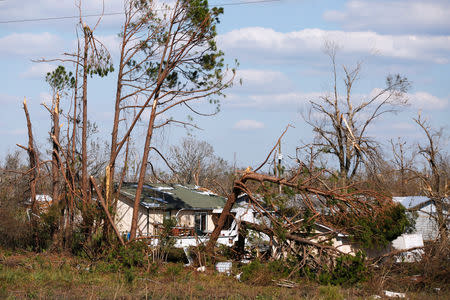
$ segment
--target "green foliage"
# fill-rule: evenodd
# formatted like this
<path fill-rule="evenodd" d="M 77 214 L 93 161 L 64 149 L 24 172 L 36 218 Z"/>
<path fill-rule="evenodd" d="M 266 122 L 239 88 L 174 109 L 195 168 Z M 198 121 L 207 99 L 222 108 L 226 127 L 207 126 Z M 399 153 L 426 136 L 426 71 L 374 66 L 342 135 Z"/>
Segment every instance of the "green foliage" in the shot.
<path fill-rule="evenodd" d="M 272 261 L 267 263 L 263 263 L 259 260 L 255 260 L 250 263 L 246 265 L 244 265 L 241 269 L 242 274 L 241 275 L 240 280 L 251 284 L 262 285 L 270 285 L 273 279 L 278 279 L 282 277 L 288 277 L 290 270 L 283 261 Z"/>
<path fill-rule="evenodd" d="M 307 234 L 305 235 L 311 235 L 312 231 L 313 233 L 315 222 L 314 213 L 307 207 L 304 212 L 303 215 L 303 220 L 304 220 L 301 225 L 301 230 Z"/>
<path fill-rule="evenodd" d="M 58 230 L 59 225 L 59 221 L 61 213 L 58 205 L 51 205 L 49 209 L 45 211 L 40 214 L 40 218 L 34 227 L 33 233 L 36 238 L 37 243 L 35 246 L 35 250 L 40 251 L 47 249 L 51 244 L 54 233 Z"/>
<path fill-rule="evenodd" d="M 291 271 L 292 269 L 288 262 L 285 262 L 281 260 L 275 260 L 273 261 L 269 261 L 267 265 L 267 269 L 270 273 L 275 275 L 277 277 L 287 277 Z"/>
<path fill-rule="evenodd" d="M 250 281 L 255 275 L 255 273 L 260 272 L 264 267 L 262 263 L 258 260 L 255 260 L 250 263 L 246 265 L 243 266 L 241 270 L 242 272 L 240 279 L 244 282 Z"/>
<path fill-rule="evenodd" d="M 287 228 L 281 226 L 277 224 L 274 224 L 273 233 L 274 231 L 275 236 L 279 239 L 281 243 L 286 241 Z"/>
<path fill-rule="evenodd" d="M 136 241 L 126 246 L 119 246 L 111 250 L 108 254 L 106 258 L 108 262 L 117 263 L 122 268 L 126 269 L 130 269 L 134 267 L 139 267 L 143 266 L 146 262 L 146 257 L 147 247 L 148 247 L 146 243 L 142 241 Z"/>
<path fill-rule="evenodd" d="M 385 246 L 390 242 L 414 226 L 414 220 L 406 214 L 406 210 L 402 205 L 396 204 L 387 209 L 384 213 L 366 217 L 356 216 L 347 221 L 346 228 L 351 228 L 351 235 L 354 240 L 359 243 L 365 248 L 381 248 Z"/>
<path fill-rule="evenodd" d="M 50 72 L 48 72 L 45 78 L 46 82 L 48 83 L 55 93 L 58 92 L 62 92 L 68 89 L 74 88 L 75 86 L 75 79 L 71 71 L 67 73 L 64 66 L 58 66 L 54 71 Z"/>
<path fill-rule="evenodd" d="M 163 220 L 162 229 L 160 233 L 159 234 L 159 245 L 163 251 L 167 251 L 172 247 L 173 247 L 175 243 L 175 239 L 172 235 L 173 228 L 176 226 L 177 222 L 176 218 L 167 218 Z"/>
<path fill-rule="evenodd" d="M 355 256 L 351 255 L 342 255 L 336 259 L 335 265 L 333 270 L 329 271 L 321 272 L 318 276 L 318 281 L 323 284 L 344 285 L 353 285 L 357 283 L 365 281 L 367 278 L 367 269 L 365 263 L 365 255 L 361 252 L 357 252 Z"/>
<path fill-rule="evenodd" d="M 130 284 L 134 281 L 135 277 L 135 275 L 133 269 L 129 268 L 127 269 L 125 269 L 124 274 L 125 279 L 128 284 Z"/>
<path fill-rule="evenodd" d="M 172 247 L 167 251 L 167 262 L 182 262 L 187 263 L 186 259 L 186 255 L 183 250 L 183 249 Z"/>

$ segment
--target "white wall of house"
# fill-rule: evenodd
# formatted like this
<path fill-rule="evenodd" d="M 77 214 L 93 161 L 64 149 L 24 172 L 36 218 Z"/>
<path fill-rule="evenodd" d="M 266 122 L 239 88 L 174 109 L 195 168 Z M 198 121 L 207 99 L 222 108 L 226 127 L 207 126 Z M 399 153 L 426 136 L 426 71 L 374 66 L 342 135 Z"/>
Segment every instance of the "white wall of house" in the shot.
<path fill-rule="evenodd" d="M 167 213 L 162 210 L 158 210 L 151 208 L 147 211 L 146 207 L 140 206 L 138 218 L 138 235 L 153 235 L 157 234 L 154 224 L 162 224 L 164 218 Z M 212 211 L 177 210 L 170 211 L 170 217 L 177 217 L 177 226 L 192 228 L 195 228 L 195 215 L 200 213 L 202 214 L 206 214 L 206 232 L 212 232 L 215 228 L 212 218 Z M 118 201 L 117 208 L 117 212 L 115 220 L 117 226 L 120 232 L 124 234 L 128 233 L 131 227 L 133 208 L 130 201 Z"/>
<path fill-rule="evenodd" d="M 426 241 L 434 240 L 439 236 L 438 227 L 436 222 L 434 216 L 436 216 L 436 208 L 434 204 L 430 202 L 428 197 L 422 196 L 407 196 L 405 197 L 393 197 L 394 201 L 401 204 L 409 210 L 413 210 L 417 215 L 415 226 L 413 233 L 422 234 L 423 240 Z M 415 210 L 415 209 L 423 205 L 424 205 L 421 209 Z M 423 204 L 429 202 L 427 205 Z"/>
<path fill-rule="evenodd" d="M 212 213 L 210 212 L 208 212 L 207 217 L 207 230 L 205 231 L 210 232 L 214 231 L 215 226 L 212 219 Z"/>
<path fill-rule="evenodd" d="M 155 210 L 153 209 L 149 210 L 149 214 L 147 216 L 147 209 L 141 206 L 140 207 L 138 217 L 138 235 L 151 235 L 155 234 L 155 229 L 154 224 L 161 224 L 164 218 L 164 214 L 162 210 Z M 123 201 L 118 201 L 117 206 L 117 212 L 115 220 L 117 226 L 119 231 L 125 234 L 129 232 L 131 227 L 133 208 L 130 203 Z"/>
<path fill-rule="evenodd" d="M 417 211 L 418 216 L 417 217 L 415 225 L 414 233 L 422 234 L 423 240 L 427 241 L 434 240 L 438 237 L 438 228 L 437 224 L 435 220 L 430 214 L 436 214 L 436 210 L 434 204 L 430 204 Z"/>

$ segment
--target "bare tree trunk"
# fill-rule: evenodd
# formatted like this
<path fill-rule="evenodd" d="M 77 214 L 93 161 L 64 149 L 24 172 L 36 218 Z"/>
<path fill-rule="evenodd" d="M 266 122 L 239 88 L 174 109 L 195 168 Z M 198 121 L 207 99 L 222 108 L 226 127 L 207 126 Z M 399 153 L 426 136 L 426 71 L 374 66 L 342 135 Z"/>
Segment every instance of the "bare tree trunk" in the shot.
<path fill-rule="evenodd" d="M 136 238 L 137 227 L 139 210 L 141 195 L 145 178 L 146 171 L 147 167 L 147 163 L 150 150 L 150 144 L 153 132 L 154 127 L 154 123 L 156 116 L 156 108 L 158 100 L 157 96 L 156 96 L 152 106 L 151 116 L 150 116 L 145 143 L 144 147 L 143 154 L 139 176 L 138 184 L 137 186 L 133 210 L 132 222 L 130 232 L 130 239 L 132 240 Z"/>
<path fill-rule="evenodd" d="M 53 151 L 52 152 L 52 197 L 54 204 L 59 203 L 60 199 L 59 190 L 60 185 L 59 182 L 59 170 L 60 166 L 59 157 L 59 148 L 58 146 L 60 134 L 59 119 L 59 107 L 60 97 L 58 93 L 55 98 L 54 109 L 52 113 L 53 121 L 53 134 L 56 141 L 53 141 L 52 144 Z"/>
<path fill-rule="evenodd" d="M 73 102 L 74 108 L 72 120 L 72 126 L 71 149 L 67 148 L 66 165 L 67 169 L 69 172 L 69 190 L 75 190 L 75 172 L 76 140 L 77 129 L 78 123 L 77 108 L 78 102 L 78 80 L 79 72 L 80 48 L 79 41 L 78 39 L 77 48 L 77 57 L 75 72 L 75 78 L 74 89 Z M 71 240 L 73 229 L 73 224 L 76 194 L 68 192 L 68 210 L 66 228 L 65 236 L 67 246 L 71 243 L 70 238 Z M 70 160 L 68 159 L 70 156 Z"/>
<path fill-rule="evenodd" d="M 28 135 L 28 148 L 23 147 L 28 153 L 29 157 L 30 179 L 31 203 L 31 208 L 33 213 L 37 212 L 36 205 L 36 183 L 38 172 L 38 165 L 39 163 L 37 154 L 34 148 L 34 142 L 32 130 L 32 126 L 28 110 L 27 108 L 26 99 L 24 99 L 23 106 L 26 118 L 27 123 Z"/>
<path fill-rule="evenodd" d="M 59 146 L 60 134 L 59 117 L 59 113 L 60 97 L 58 92 L 55 98 L 52 112 L 51 112 L 53 121 L 52 136 L 52 199 L 53 202 L 52 205 L 57 205 L 61 209 L 60 214 L 59 226 L 59 230 L 56 230 L 53 238 L 54 246 L 59 249 L 63 246 L 64 226 L 64 206 L 61 205 L 59 171 L 60 173 Z"/>
<path fill-rule="evenodd" d="M 115 110 L 113 124 L 111 142 L 111 148 L 109 164 L 106 168 L 106 205 L 108 206 L 112 201 L 113 195 L 112 188 L 114 180 L 115 170 L 115 164 L 119 149 L 118 149 L 117 145 L 118 133 L 120 114 L 120 105 L 122 94 L 123 65 L 123 63 L 125 52 L 125 44 L 126 46 L 125 37 L 125 33 L 122 40 L 121 56 L 120 60 L 117 80 L 117 84 L 115 106 Z M 126 28 L 123 29 L 126 30 Z"/>
<path fill-rule="evenodd" d="M 86 209 L 86 205 L 88 202 L 88 185 L 87 162 L 87 127 L 88 123 L 87 110 L 87 87 L 88 65 L 88 60 L 89 38 L 90 30 L 86 25 L 83 29 L 84 33 L 84 42 L 83 65 L 83 84 L 82 89 L 83 93 L 82 98 L 82 112 L 83 116 L 82 131 L 82 159 L 81 163 L 82 167 L 82 185 L 83 205 L 83 209 Z"/>

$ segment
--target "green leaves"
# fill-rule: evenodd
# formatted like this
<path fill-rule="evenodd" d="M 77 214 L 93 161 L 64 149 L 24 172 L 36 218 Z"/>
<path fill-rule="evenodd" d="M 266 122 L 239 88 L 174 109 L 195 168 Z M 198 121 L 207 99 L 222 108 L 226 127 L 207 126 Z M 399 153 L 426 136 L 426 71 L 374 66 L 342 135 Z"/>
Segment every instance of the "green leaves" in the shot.
<path fill-rule="evenodd" d="M 66 90 L 67 89 L 76 87 L 75 86 L 75 79 L 71 71 L 67 73 L 64 66 L 58 66 L 54 71 L 50 72 L 48 72 L 45 78 L 46 81 L 55 92 L 60 92 L 60 93 Z"/>
<path fill-rule="evenodd" d="M 390 242 L 408 230 L 413 225 L 413 221 L 406 215 L 406 209 L 401 205 L 392 205 L 389 209 L 369 217 L 353 216 L 355 217 L 351 219 L 346 223 L 347 228 L 351 228 L 350 232 L 354 240 L 360 243 L 364 248 L 381 248 L 385 246 Z"/>

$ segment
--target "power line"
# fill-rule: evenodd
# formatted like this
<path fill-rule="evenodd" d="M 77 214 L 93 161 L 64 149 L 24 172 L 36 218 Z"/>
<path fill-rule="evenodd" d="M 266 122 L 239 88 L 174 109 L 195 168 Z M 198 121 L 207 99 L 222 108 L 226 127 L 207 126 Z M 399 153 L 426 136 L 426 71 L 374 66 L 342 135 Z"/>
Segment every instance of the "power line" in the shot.
<path fill-rule="evenodd" d="M 44 18 L 26 19 L 12 20 L 4 21 L 0 21 L 0 24 L 13 23 L 33 22 L 46 21 L 52 20 L 56 20 L 71 19 L 78 18 L 81 16 L 63 16 L 59 17 L 48 17 Z M 111 13 L 97 14 L 84 15 L 80 17 L 92 17 L 107 16 L 118 15 L 123 14 L 123 12 L 117 13 L 119 12 L 115 13 Z"/>
<path fill-rule="evenodd" d="M 34 18 L 32 19 L 24 19 L 12 20 L 0 21 L 0 24 L 18 23 L 33 22 L 47 21 L 56 20 L 73 19 L 80 18 L 80 16 L 60 16 L 58 17 Z M 256 0 L 254 1 L 239 2 L 229 3 L 216 4 L 213 6 L 229 6 L 246 5 L 266 3 L 273 2 L 279 2 L 282 0 Z M 82 15 L 81 17 L 85 18 L 90 17 L 111 16 L 118 15 L 123 15 L 123 12 L 112 12 L 110 13 Z M 159 11 L 166 10 L 164 9 L 160 9 Z M 0 0 L 1 2 L 6 0 Z"/>

